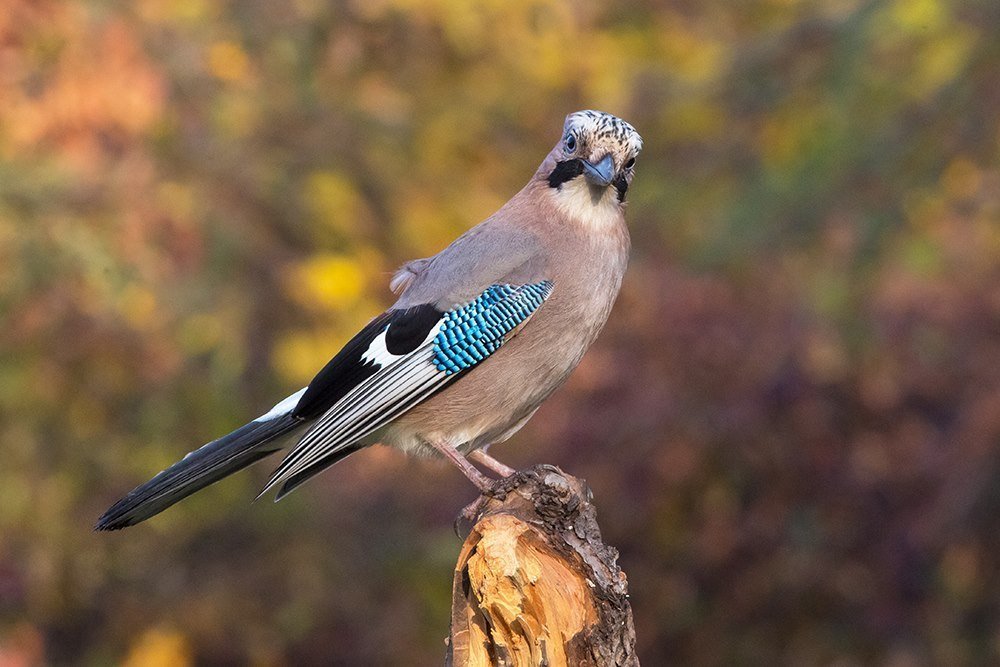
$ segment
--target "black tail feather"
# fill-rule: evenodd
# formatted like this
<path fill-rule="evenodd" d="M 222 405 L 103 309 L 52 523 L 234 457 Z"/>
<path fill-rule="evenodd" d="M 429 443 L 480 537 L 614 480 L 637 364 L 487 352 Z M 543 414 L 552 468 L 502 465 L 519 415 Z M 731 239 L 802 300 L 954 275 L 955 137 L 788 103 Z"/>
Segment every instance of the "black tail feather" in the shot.
<path fill-rule="evenodd" d="M 196 450 L 132 491 L 109 508 L 97 521 L 95 531 L 117 530 L 133 525 L 151 517 L 198 490 L 278 450 L 281 446 L 266 446 L 271 442 L 305 423 L 300 419 L 287 414 L 269 420 L 251 422 L 225 436 L 211 442 Z"/>

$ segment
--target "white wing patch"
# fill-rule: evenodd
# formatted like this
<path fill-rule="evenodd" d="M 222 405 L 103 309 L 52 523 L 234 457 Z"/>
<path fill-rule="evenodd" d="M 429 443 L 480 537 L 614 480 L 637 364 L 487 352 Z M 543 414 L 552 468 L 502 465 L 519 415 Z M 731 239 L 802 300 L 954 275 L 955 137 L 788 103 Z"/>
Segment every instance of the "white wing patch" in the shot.
<path fill-rule="evenodd" d="M 303 388 L 279 402 L 267 413 L 254 420 L 256 422 L 267 421 L 284 415 L 294 410 L 307 388 Z"/>
<path fill-rule="evenodd" d="M 388 351 L 386 344 L 386 337 L 388 328 L 373 339 L 369 347 L 361 357 L 362 361 L 374 363 L 384 369 L 404 358 L 407 354 L 395 355 Z M 417 347 L 420 348 L 432 341 L 437 335 L 442 325 L 441 321 L 430 330 L 427 336 Z"/>

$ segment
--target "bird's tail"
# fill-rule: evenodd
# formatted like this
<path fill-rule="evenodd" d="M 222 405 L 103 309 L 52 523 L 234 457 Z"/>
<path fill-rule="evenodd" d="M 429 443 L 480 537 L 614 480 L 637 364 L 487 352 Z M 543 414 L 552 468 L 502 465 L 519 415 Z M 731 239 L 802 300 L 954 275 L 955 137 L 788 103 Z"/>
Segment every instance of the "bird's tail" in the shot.
<path fill-rule="evenodd" d="M 304 421 L 292 415 L 290 410 L 275 414 L 280 404 L 275 411 L 195 450 L 145 483 L 136 488 L 109 508 L 97 521 L 95 530 L 116 530 L 133 525 L 151 517 L 189 495 L 222 478 L 282 448 L 273 441 L 303 425 Z"/>

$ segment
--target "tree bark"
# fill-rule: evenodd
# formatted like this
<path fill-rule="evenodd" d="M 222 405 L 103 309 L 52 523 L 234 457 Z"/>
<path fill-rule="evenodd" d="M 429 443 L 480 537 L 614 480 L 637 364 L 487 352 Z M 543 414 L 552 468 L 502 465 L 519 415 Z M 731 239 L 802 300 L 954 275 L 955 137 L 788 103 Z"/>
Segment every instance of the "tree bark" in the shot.
<path fill-rule="evenodd" d="M 602 542 L 589 486 L 552 465 L 539 465 L 502 480 L 480 500 L 475 523 L 461 550 L 454 576 L 451 626 L 446 664 L 461 667 L 550 665 L 637 666 L 633 620 L 627 593 L 627 578 L 617 565 L 618 551 Z"/>

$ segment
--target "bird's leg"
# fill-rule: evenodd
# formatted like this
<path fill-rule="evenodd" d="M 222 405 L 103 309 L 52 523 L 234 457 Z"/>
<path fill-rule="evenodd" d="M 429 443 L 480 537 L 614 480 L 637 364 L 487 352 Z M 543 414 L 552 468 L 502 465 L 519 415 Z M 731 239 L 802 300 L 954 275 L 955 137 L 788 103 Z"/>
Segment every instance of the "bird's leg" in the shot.
<path fill-rule="evenodd" d="M 486 453 L 485 448 L 471 452 L 467 457 L 497 473 L 505 478 L 515 474 L 516 470 L 504 464 Z M 473 524 L 488 500 L 488 495 L 484 489 L 484 494 L 462 509 L 455 522 L 455 529 L 456 535 L 460 535 L 459 526 L 463 520 Z"/>
<path fill-rule="evenodd" d="M 486 476 L 470 463 L 468 459 L 462 454 L 452 445 L 444 440 L 432 439 L 427 442 L 449 460 L 475 485 L 483 492 L 487 491 L 493 486 L 493 481 Z"/>
<path fill-rule="evenodd" d="M 479 449 L 470 453 L 468 458 L 470 458 L 476 462 L 504 477 L 508 477 L 514 474 L 516 470 L 506 465 L 495 458 L 487 454 L 486 449 Z"/>

